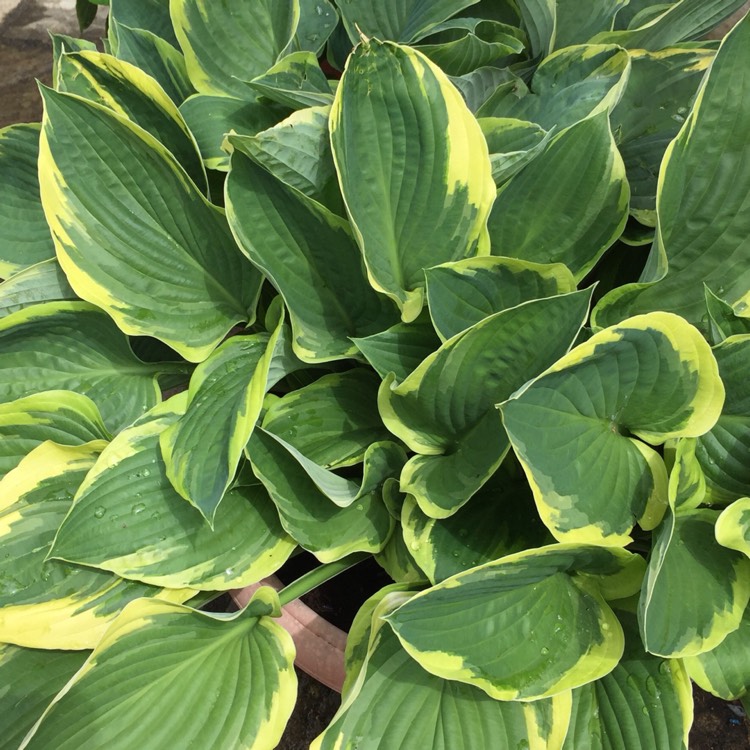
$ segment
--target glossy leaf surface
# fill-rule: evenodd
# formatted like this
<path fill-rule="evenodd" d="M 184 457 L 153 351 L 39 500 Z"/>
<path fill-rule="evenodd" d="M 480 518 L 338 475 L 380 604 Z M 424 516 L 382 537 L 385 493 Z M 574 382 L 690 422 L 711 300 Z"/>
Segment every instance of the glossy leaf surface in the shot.
<path fill-rule="evenodd" d="M 749 316 L 750 257 L 750 112 L 750 18 L 746 18 L 725 39 L 702 86 L 693 110 L 664 157 L 657 199 L 658 224 L 656 240 L 639 283 L 629 284 L 612 291 L 597 306 L 593 320 L 598 327 L 608 325 L 630 315 L 657 309 L 674 312 L 699 326 L 704 313 L 703 288 L 704 284 L 732 305 L 736 313 L 745 317 Z"/>
<path fill-rule="evenodd" d="M 184 397 L 179 396 L 160 406 L 135 426 L 122 431 L 106 449 L 76 494 L 75 502 L 59 531 L 51 555 L 55 557 L 114 572 L 123 577 L 174 588 L 185 587 L 202 590 L 221 590 L 248 585 L 276 571 L 291 553 L 295 545 L 281 529 L 275 509 L 264 491 L 256 486 L 242 486 L 229 490 L 213 519 L 213 529 L 197 510 L 176 493 L 169 481 L 159 448 L 159 436 L 173 423 L 184 409 Z"/>
<path fill-rule="evenodd" d="M 624 649 L 623 632 L 616 617 L 605 601 L 598 583 L 578 574 L 590 570 L 605 579 L 608 573 L 618 581 L 610 593 L 633 592 L 639 585 L 643 567 L 641 559 L 623 551 L 576 545 L 556 545 L 512 555 L 461 573 L 413 597 L 386 617 L 409 654 L 431 673 L 444 678 L 474 685 L 498 700 L 537 699 L 585 684 L 610 672 L 618 662 Z"/>
<path fill-rule="evenodd" d="M 162 745 L 170 742 L 228 750 L 239 746 L 254 750 L 271 750 L 277 744 L 296 697 L 296 677 L 293 669 L 294 647 L 289 635 L 268 616 L 278 609 L 278 599 L 266 588 L 242 612 L 231 618 L 204 613 L 171 603 L 141 600 L 130 605 L 115 621 L 65 692 L 59 694 L 21 746 L 25 749 L 48 748 L 52 742 L 59 750 L 80 748 L 80 733 L 96 732 L 97 741 L 114 750 Z"/>
<path fill-rule="evenodd" d="M 19 124 L 0 129 L 0 278 L 4 278 L 24 268 L 54 256 L 54 247 L 41 205 L 37 172 L 37 162 L 39 150 L 39 124 Z"/>
<path fill-rule="evenodd" d="M 565 353 L 574 340 L 587 314 L 590 292 L 584 291 L 528 302 L 490 316 L 445 342 L 438 351 L 428 357 L 401 383 L 395 383 L 392 377 L 386 378 L 381 386 L 379 400 L 381 414 L 387 427 L 418 454 L 408 462 L 401 477 L 401 490 L 414 495 L 423 511 L 432 517 L 443 518 L 458 510 L 484 483 L 498 466 L 509 445 L 494 405 L 511 395 L 513 391 Z"/>
<path fill-rule="evenodd" d="M 330 126 L 334 157 L 344 200 L 373 286 L 396 301 L 406 322 L 416 318 L 423 306 L 423 268 L 445 262 L 488 253 L 486 222 L 495 194 L 487 149 L 478 125 L 459 94 L 439 68 L 414 49 L 374 40 L 361 43 L 351 56 L 335 97 Z M 371 80 L 381 80 L 379 88 L 371 90 Z"/>
<path fill-rule="evenodd" d="M 655 527 L 666 509 L 666 471 L 661 458 L 654 450 L 630 434 L 657 445 L 672 437 L 701 435 L 717 421 L 725 394 L 712 353 L 698 331 L 676 316 L 662 312 L 640 316 L 594 335 L 501 405 L 505 429 L 530 481 L 542 519 L 557 539 L 620 545 L 631 541 L 628 536 L 636 521 L 647 528 Z"/>
<path fill-rule="evenodd" d="M 58 258 L 73 288 L 85 299 L 105 309 L 125 332 L 156 337 L 193 362 L 205 359 L 235 323 L 252 319 L 260 281 L 258 273 L 247 263 L 233 241 L 222 211 L 208 203 L 172 156 L 158 141 L 130 122 L 104 108 L 74 96 L 45 91 L 46 110 L 40 152 L 43 206 L 55 240 Z M 118 155 L 113 159 L 104 158 L 111 150 Z"/>

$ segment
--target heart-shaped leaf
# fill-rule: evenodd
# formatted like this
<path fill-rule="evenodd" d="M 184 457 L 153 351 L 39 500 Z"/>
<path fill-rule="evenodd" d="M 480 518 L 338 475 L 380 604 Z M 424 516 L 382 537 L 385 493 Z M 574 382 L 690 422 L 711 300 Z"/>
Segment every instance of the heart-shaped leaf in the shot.
<path fill-rule="evenodd" d="M 413 494 L 423 512 L 435 518 L 445 518 L 459 509 L 489 478 L 505 455 L 509 444 L 494 406 L 568 350 L 586 317 L 591 291 L 587 290 L 527 302 L 489 317 L 450 339 L 436 352 L 425 359 L 403 382 L 396 384 L 391 376 L 384 380 L 380 390 L 379 407 L 386 426 L 418 454 L 407 462 L 401 477 L 401 491 Z"/>
<path fill-rule="evenodd" d="M 624 551 L 579 545 L 555 545 L 515 554 L 461 573 L 417 595 L 386 617 L 408 653 L 433 675 L 477 686 L 497 700 L 535 700 L 577 687 L 607 674 L 618 664 L 625 643 L 619 622 L 602 595 L 628 596 L 638 589 L 643 570 L 643 559 Z"/>
<path fill-rule="evenodd" d="M 177 743 L 181 747 L 246 748 L 250 750 L 271 750 L 277 745 L 296 698 L 296 678 L 293 665 L 295 651 L 291 638 L 269 615 L 278 615 L 279 607 L 275 593 L 265 587 L 244 610 L 232 617 L 200 612 L 177 604 L 142 599 L 129 605 L 107 631 L 87 662 L 47 709 L 21 745 L 26 750 L 55 747 L 61 750 L 79 749 L 81 732 L 94 733 L 98 741 L 112 750 Z"/>
<path fill-rule="evenodd" d="M 552 698 L 532 703 L 513 702 L 493 700 L 476 687 L 430 674 L 411 658 L 392 631 L 380 621 L 374 624 L 366 656 L 358 677 L 340 710 L 325 731 L 311 746 L 312 750 L 328 750 L 356 745 L 362 750 L 372 750 L 386 746 L 393 750 L 421 747 L 436 750 L 451 750 L 456 747 L 486 748 L 494 746 L 508 748 L 525 747 L 559 749 L 564 738 L 570 711 L 570 692 L 565 692 Z M 382 729 L 375 736 L 369 729 L 373 722 Z M 429 722 L 423 720 L 426 715 L 432 717 Z"/>
<path fill-rule="evenodd" d="M 656 445 L 675 437 L 701 435 L 717 421 L 725 395 L 712 351 L 696 329 L 674 314 L 654 313 L 633 318 L 594 335 L 501 405 L 505 429 L 530 481 L 542 519 L 558 540 L 624 545 L 631 541 L 628 535 L 637 521 L 646 528 L 654 528 L 666 509 L 667 476 L 663 461 L 654 450 L 631 435 Z"/>

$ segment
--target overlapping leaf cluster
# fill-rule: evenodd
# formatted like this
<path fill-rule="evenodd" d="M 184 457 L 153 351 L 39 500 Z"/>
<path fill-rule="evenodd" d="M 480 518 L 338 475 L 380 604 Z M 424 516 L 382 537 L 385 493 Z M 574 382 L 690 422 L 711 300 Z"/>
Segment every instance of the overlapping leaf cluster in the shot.
<path fill-rule="evenodd" d="M 0 130 L 0 391 L 0 748 L 273 748 L 295 703 L 294 644 L 276 622 L 280 598 L 266 587 L 236 616 L 200 611 L 214 593 L 249 585 L 276 571 L 299 547 L 335 565 L 352 553 L 372 554 L 395 581 L 363 604 L 349 635 L 343 705 L 315 748 L 684 748 L 692 718 L 690 679 L 724 699 L 742 698 L 750 688 L 750 21 L 742 20 L 720 45 L 700 38 L 742 4 L 736 0 L 682 0 L 667 6 L 647 0 L 339 0 L 112 0 L 104 52 L 77 38 L 54 36 L 54 86 L 43 89 L 44 121 Z M 79 0 L 79 19 L 90 22 L 94 7 Z"/>

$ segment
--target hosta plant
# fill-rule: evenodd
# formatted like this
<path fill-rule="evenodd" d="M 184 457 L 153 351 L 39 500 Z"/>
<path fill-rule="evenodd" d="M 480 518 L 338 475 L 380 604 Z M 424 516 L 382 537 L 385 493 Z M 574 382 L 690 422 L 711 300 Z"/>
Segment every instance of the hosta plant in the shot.
<path fill-rule="evenodd" d="M 743 4 L 735 0 L 683 0 L 667 5 L 646 0 L 252 0 L 111 0 L 103 51 L 72 37 L 54 36 L 53 86 L 41 86 L 44 119 L 0 130 L 0 603 L 0 749 L 85 750 L 274 748 L 296 701 L 295 646 L 276 620 L 282 605 L 364 558 L 374 557 L 394 581 L 364 602 L 350 630 L 342 708 L 312 747 L 399 750 L 517 748 L 683 748 L 692 722 L 691 680 L 724 699 L 742 698 L 750 687 L 750 21 L 742 20 L 720 44 L 703 35 Z M 278 593 L 263 586 L 243 611 L 220 615 L 201 608 L 221 592 L 253 584 L 280 569 L 298 550 L 308 550 L 321 566 Z M 79 18 L 90 21 L 96 7 L 79 1 Z"/>

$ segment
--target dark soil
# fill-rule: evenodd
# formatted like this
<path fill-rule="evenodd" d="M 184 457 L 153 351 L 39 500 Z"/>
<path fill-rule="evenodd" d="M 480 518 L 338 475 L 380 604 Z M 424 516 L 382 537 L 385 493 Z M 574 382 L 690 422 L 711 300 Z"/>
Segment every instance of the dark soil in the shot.
<path fill-rule="evenodd" d="M 42 5 L 34 0 L 24 0 L 7 15 L 0 26 L 0 70 L 4 71 L 0 84 L 0 127 L 19 122 L 39 122 L 42 115 L 42 103 L 35 80 L 51 85 L 52 47 L 50 37 L 32 25 L 46 17 Z M 95 42 L 99 41 L 103 30 L 101 24 L 96 25 L 82 34 L 78 31 L 74 14 L 72 18 L 59 18 L 58 27 L 49 31 L 65 33 L 75 36 L 81 36 Z"/>
<path fill-rule="evenodd" d="M 750 750 L 750 722 L 739 702 L 729 703 L 718 699 L 694 685 L 695 719 L 690 735 L 690 750 Z"/>

